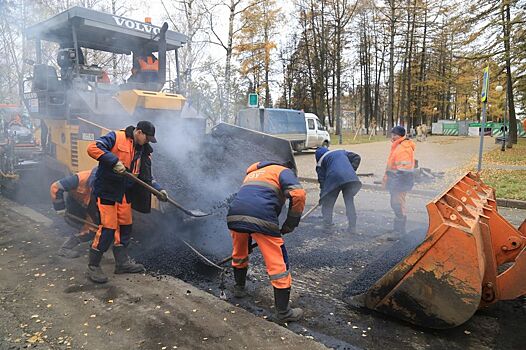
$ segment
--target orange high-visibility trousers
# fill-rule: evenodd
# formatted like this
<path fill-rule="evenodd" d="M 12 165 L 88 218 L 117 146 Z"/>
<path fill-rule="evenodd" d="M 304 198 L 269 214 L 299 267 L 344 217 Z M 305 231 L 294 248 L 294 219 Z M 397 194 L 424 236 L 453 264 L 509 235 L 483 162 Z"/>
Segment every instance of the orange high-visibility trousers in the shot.
<path fill-rule="evenodd" d="M 291 287 L 291 275 L 289 269 L 288 256 L 282 237 L 275 237 L 260 233 L 240 233 L 235 231 L 231 231 L 232 241 L 233 239 L 232 266 L 235 268 L 244 268 L 249 266 L 249 252 L 250 236 L 254 239 L 258 245 L 263 256 L 268 274 L 272 285 L 277 288 L 282 289 Z"/>
<path fill-rule="evenodd" d="M 132 213 L 131 204 L 127 202 L 125 196 L 122 203 L 108 201 L 97 197 L 97 204 L 100 216 L 100 225 L 92 244 L 92 248 L 103 252 L 107 251 L 113 242 L 115 246 L 120 245 L 127 245 L 131 237 L 132 217 Z"/>

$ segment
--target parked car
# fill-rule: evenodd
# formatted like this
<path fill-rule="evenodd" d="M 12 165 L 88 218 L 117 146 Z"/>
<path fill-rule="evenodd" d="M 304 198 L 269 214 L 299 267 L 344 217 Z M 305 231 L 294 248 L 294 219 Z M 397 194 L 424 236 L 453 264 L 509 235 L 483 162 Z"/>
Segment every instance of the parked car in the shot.
<path fill-rule="evenodd" d="M 323 126 L 316 115 L 312 113 L 305 113 L 305 117 L 307 126 L 307 139 L 306 143 L 305 148 L 309 148 L 328 147 L 330 143 L 330 136 L 325 126 Z"/>

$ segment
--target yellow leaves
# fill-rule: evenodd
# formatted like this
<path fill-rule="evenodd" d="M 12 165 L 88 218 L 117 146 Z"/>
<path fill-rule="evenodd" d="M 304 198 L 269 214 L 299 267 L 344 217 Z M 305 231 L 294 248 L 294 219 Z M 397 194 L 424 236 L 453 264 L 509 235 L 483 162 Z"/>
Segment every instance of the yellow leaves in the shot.
<path fill-rule="evenodd" d="M 233 48 L 234 54 L 239 57 L 241 66 L 240 73 L 244 76 L 250 75 L 257 76 L 263 71 L 269 67 L 271 58 L 271 51 L 277 47 L 273 39 L 277 32 L 278 21 L 281 9 L 277 7 L 275 0 L 259 0 L 251 3 L 242 14 L 242 19 L 243 26 L 237 38 L 236 43 Z"/>

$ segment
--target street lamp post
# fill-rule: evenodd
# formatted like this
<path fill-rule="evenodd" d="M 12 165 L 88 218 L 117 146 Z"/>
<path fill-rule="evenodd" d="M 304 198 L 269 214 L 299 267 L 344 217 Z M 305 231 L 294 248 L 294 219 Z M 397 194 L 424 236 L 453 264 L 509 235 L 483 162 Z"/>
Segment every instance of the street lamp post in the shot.
<path fill-rule="evenodd" d="M 485 130 L 486 122 L 486 110 L 488 98 L 489 88 L 489 65 L 483 71 L 483 79 L 481 97 L 482 106 L 481 125 L 480 139 L 479 148 L 479 155 L 478 160 L 477 171 L 480 173 L 482 167 L 482 163 L 483 147 Z"/>

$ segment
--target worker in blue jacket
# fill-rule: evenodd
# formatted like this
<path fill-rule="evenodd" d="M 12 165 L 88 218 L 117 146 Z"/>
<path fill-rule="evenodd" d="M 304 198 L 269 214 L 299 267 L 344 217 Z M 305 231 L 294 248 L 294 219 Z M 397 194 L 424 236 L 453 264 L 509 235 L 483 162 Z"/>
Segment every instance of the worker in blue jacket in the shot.
<path fill-rule="evenodd" d="M 356 173 L 362 157 L 355 153 L 342 150 L 330 150 L 326 147 L 317 148 L 315 155 L 317 163 L 316 170 L 320 187 L 320 203 L 322 207 L 323 222 L 326 227 L 330 227 L 334 225 L 332 219 L 334 206 L 340 192 L 343 193 L 348 221 L 348 229 L 349 233 L 356 233 L 356 223 L 357 219 L 354 201 L 354 197 L 359 191 L 362 185 Z"/>

